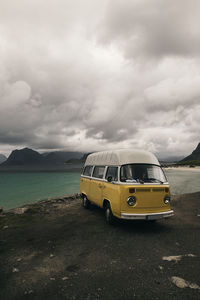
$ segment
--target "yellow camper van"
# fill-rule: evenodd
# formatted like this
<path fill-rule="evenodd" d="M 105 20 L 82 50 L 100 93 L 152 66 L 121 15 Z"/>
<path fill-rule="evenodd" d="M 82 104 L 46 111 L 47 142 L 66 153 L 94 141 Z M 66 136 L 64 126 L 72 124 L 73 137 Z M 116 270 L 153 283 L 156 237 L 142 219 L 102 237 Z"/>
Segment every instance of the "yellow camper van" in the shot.
<path fill-rule="evenodd" d="M 135 220 L 136 219 L 154 220 L 172 216 L 174 213 L 170 206 L 170 188 L 164 173 L 157 159 L 152 153 L 145 151 L 122 149 L 124 150 L 118 150 L 98 152 L 88 155 L 81 175 L 80 190 L 84 208 L 89 208 L 91 203 L 93 203 L 104 209 L 107 222 L 110 224 L 114 223 L 115 218 Z"/>

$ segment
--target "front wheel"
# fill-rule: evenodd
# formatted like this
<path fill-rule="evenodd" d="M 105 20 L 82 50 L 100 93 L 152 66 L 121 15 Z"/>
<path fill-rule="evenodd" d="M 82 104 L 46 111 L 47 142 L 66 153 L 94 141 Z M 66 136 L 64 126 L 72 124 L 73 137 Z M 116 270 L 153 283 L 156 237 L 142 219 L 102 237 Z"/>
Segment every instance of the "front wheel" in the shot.
<path fill-rule="evenodd" d="M 82 204 L 85 209 L 89 209 L 90 207 L 90 202 L 85 195 L 84 195 L 82 199 Z"/>
<path fill-rule="evenodd" d="M 113 214 L 109 203 L 108 203 L 105 208 L 105 215 L 106 221 L 109 225 L 113 225 L 115 222 L 115 218 Z"/>

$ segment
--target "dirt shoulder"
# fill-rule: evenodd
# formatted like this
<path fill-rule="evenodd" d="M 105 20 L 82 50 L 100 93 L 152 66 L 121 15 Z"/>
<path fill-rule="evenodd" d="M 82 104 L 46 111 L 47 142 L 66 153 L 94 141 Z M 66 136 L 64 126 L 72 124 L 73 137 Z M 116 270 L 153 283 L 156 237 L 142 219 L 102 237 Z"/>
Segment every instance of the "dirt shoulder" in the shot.
<path fill-rule="evenodd" d="M 94 207 L 90 210 L 86 210 L 81 207 L 81 200 L 78 196 L 42 201 L 26 207 L 0 215 L 0 299 L 80 299 L 185 299 L 200 299 L 200 279 L 199 275 L 200 263 L 200 193 L 188 194 L 173 197 L 172 205 L 176 215 L 171 218 L 153 223 L 142 221 L 118 221 L 113 227 L 106 224 L 102 210 Z"/>

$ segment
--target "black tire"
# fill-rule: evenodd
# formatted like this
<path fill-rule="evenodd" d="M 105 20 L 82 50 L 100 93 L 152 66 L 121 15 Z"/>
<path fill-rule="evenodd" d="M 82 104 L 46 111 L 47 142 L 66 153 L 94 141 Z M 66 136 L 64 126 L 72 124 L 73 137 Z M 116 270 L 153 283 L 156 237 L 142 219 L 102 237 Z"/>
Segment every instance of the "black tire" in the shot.
<path fill-rule="evenodd" d="M 85 209 L 89 209 L 90 207 L 90 202 L 85 195 L 83 195 L 82 200 L 82 204 Z"/>
<path fill-rule="evenodd" d="M 154 219 L 155 220 L 144 220 L 148 223 L 150 224 L 154 224 L 158 221 Z"/>
<path fill-rule="evenodd" d="M 148 221 L 153 224 L 154 224 L 158 221 L 155 219 L 153 220 Z"/>
<path fill-rule="evenodd" d="M 115 222 L 115 218 L 113 214 L 109 203 L 107 203 L 105 207 L 105 215 L 106 221 L 109 225 L 113 225 Z"/>

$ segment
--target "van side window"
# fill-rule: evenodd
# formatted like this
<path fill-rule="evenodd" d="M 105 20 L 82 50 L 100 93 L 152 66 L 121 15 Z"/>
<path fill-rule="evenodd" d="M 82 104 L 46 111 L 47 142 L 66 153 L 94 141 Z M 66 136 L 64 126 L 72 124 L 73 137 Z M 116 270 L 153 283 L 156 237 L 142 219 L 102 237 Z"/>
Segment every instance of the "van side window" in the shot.
<path fill-rule="evenodd" d="M 107 168 L 106 179 L 108 179 L 108 177 L 112 177 L 112 181 L 117 181 L 118 179 L 118 167 L 109 167 Z"/>
<path fill-rule="evenodd" d="M 103 177 L 105 166 L 97 166 L 94 168 L 93 175 L 92 176 L 96 178 L 103 178 Z"/>
<path fill-rule="evenodd" d="M 84 168 L 83 175 L 87 176 L 91 176 L 92 168 L 92 166 L 87 166 Z"/>

